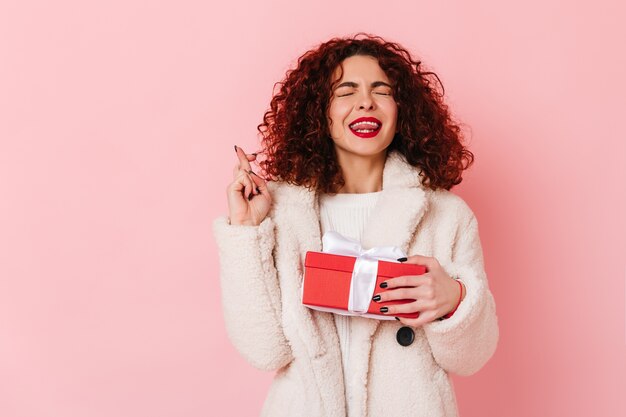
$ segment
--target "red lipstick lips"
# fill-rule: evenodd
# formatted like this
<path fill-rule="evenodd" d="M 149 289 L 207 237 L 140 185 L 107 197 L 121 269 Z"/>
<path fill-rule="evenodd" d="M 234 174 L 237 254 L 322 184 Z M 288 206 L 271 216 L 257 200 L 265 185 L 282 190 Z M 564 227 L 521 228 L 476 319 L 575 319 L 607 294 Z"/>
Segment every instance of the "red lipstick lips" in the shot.
<path fill-rule="evenodd" d="M 364 138 L 370 138 L 376 136 L 382 126 L 382 122 L 377 119 L 373 117 L 361 117 L 351 122 L 349 126 L 352 133 L 359 137 Z"/>

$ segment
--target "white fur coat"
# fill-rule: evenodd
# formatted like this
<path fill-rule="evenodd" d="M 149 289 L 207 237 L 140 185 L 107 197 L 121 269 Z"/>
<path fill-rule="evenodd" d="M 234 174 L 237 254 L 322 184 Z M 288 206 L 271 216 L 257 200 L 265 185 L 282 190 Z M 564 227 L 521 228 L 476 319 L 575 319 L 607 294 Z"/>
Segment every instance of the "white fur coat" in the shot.
<path fill-rule="evenodd" d="M 397 320 L 385 321 L 354 316 L 350 354 L 354 364 L 350 378 L 355 387 L 355 405 L 350 411 L 350 416 L 397 416 L 450 417 L 458 415 L 456 399 L 449 373 L 466 376 L 475 373 L 488 361 L 495 351 L 499 336 L 495 304 L 485 273 L 477 220 L 468 205 L 458 196 L 446 190 L 433 191 L 421 185 L 420 170 L 408 164 L 401 154 L 393 151 L 388 154 L 383 173 L 383 190 L 360 241 L 365 249 L 375 246 L 398 246 L 406 253 L 435 257 L 450 276 L 461 278 L 466 287 L 466 296 L 451 318 L 426 324 L 415 330 L 415 341 L 407 347 L 396 342 L 396 331 L 404 325 Z M 346 417 L 340 344 L 332 313 L 313 310 L 300 304 L 301 287 L 306 251 L 322 251 L 318 198 L 315 192 L 306 188 L 279 182 L 268 182 L 274 201 L 269 214 L 259 226 L 230 225 L 226 215 L 213 220 L 213 232 L 218 246 L 224 318 L 228 334 L 234 346 L 252 365 L 260 369 L 277 371 L 260 415 L 275 417 Z"/>

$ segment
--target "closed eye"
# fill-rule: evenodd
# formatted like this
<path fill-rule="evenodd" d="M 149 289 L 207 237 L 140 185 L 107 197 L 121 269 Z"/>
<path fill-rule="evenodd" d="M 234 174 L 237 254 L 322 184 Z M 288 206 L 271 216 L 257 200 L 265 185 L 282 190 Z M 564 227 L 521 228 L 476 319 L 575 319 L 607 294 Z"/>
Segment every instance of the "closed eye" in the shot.
<path fill-rule="evenodd" d="M 390 96 L 391 95 L 390 93 L 386 93 L 376 92 L 375 94 Z M 340 95 L 337 97 L 342 97 L 351 95 L 354 93 L 345 93 L 347 94 Z"/>

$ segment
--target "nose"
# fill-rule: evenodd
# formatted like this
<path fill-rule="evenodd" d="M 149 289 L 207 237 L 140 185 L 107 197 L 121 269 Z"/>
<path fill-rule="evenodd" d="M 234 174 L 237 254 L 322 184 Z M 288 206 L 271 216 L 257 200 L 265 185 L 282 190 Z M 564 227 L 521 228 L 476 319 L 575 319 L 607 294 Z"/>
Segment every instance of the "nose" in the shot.
<path fill-rule="evenodd" d="M 371 94 L 368 92 L 364 92 L 359 99 L 358 103 L 359 109 L 372 109 L 374 106 L 374 99 L 373 101 Z"/>

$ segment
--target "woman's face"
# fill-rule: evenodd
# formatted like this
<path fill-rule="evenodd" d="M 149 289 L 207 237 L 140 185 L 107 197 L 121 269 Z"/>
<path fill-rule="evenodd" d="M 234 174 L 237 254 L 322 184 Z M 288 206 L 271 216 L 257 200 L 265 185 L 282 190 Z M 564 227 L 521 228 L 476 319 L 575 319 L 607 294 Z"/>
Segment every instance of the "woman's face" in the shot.
<path fill-rule="evenodd" d="M 392 83 L 378 64 L 377 59 L 371 56 L 356 55 L 345 59 L 342 63 L 343 67 L 343 75 L 331 95 L 328 116 L 329 130 L 337 152 L 340 158 L 350 157 L 355 155 L 364 156 L 373 156 L 381 154 L 391 143 L 397 130 L 397 105 L 392 94 Z M 338 66 L 333 77 L 334 82 L 339 76 L 340 68 Z"/>

